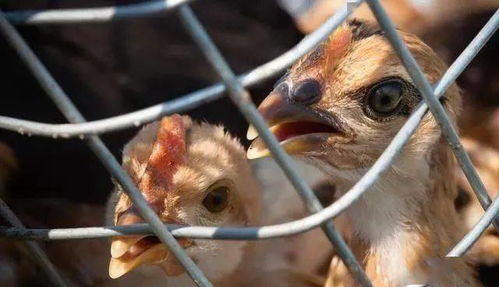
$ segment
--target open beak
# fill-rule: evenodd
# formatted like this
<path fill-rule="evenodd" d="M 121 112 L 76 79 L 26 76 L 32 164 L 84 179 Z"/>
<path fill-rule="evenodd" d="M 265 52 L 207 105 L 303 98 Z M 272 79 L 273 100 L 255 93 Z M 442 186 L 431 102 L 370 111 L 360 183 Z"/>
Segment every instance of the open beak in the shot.
<path fill-rule="evenodd" d="M 314 150 L 324 143 L 332 134 L 344 134 L 344 130 L 337 120 L 331 115 L 315 110 L 303 105 L 290 102 L 287 97 L 278 91 L 274 90 L 259 106 L 258 110 L 269 126 L 271 131 L 286 151 L 291 154 L 299 154 L 308 151 Z M 247 133 L 247 139 L 253 141 L 247 153 L 248 159 L 255 159 L 271 155 L 265 144 L 254 127 L 250 126 Z"/>
<path fill-rule="evenodd" d="M 110 247 L 111 257 L 109 268 L 109 276 L 114 279 L 118 278 L 142 265 L 158 265 L 164 270 L 167 276 L 178 276 L 186 272 L 175 257 L 161 241 L 155 236 L 145 235 L 141 236 L 117 237 L 112 239 L 111 248 Z M 118 223 L 123 221 L 132 224 L 131 222 L 136 215 L 127 213 L 124 220 L 120 216 Z M 179 242 L 183 248 L 187 248 L 193 244 L 192 240 L 188 239 L 180 239 Z M 179 222 L 170 222 L 177 224 Z M 120 225 L 127 225 L 125 224 L 117 224 Z"/>

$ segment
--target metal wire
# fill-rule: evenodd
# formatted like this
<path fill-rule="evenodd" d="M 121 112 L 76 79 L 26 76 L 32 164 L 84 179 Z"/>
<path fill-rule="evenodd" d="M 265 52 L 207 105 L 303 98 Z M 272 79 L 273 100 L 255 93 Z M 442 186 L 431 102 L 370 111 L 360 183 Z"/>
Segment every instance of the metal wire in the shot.
<path fill-rule="evenodd" d="M 156 13 L 165 12 L 176 8 L 193 0 L 161 0 L 159 1 L 150 1 L 142 3 L 117 6 L 93 8 L 77 9 L 38 10 L 26 11 L 22 11 L 4 12 L 5 16 L 11 23 L 28 25 L 39 24 L 75 23 L 98 22 L 107 22 L 113 20 L 139 17 Z"/>
<path fill-rule="evenodd" d="M 45 273 L 50 281 L 56 286 L 64 287 L 67 286 L 59 273 L 46 254 L 40 246 L 36 242 L 30 241 L 25 241 L 25 245 L 29 251 L 29 255 L 37 262 L 39 266 Z M 0 199 L 0 216 L 5 219 L 8 223 L 16 228 L 21 230 L 25 230 L 25 227 L 21 221 L 2 199 Z"/>
<path fill-rule="evenodd" d="M 343 211 L 343 208 L 338 202 L 348 207 L 350 201 L 344 202 L 343 197 L 328 207 L 326 211 L 322 211 L 317 214 L 324 215 L 318 222 L 303 221 L 307 218 L 294 221 L 295 225 L 304 227 L 300 229 L 292 229 L 288 232 L 269 234 L 265 232 L 258 232 L 259 228 L 222 228 L 200 227 L 183 227 L 179 225 L 167 225 L 176 237 L 186 237 L 210 239 L 222 239 L 243 240 L 246 235 L 248 240 L 265 239 L 283 236 L 289 236 L 295 233 L 304 232 L 316 227 L 322 223 L 333 218 Z M 151 229 L 144 225 L 137 225 L 57 229 L 31 229 L 24 231 L 20 231 L 14 228 L 0 229 L 0 235 L 19 239 L 25 235 L 27 239 L 46 240 L 96 238 L 120 235 L 143 234 L 151 234 Z M 439 98 L 444 94 L 446 90 L 456 79 L 469 64 L 498 28 L 499 13 L 496 13 L 465 49 L 448 69 L 436 86 L 435 95 Z M 401 150 L 406 142 L 417 128 L 428 107 L 423 102 L 413 113 L 372 168 L 366 173 L 361 181 L 365 178 L 373 178 L 374 180 L 390 166 L 396 155 L 396 151 Z M 352 191 L 357 189 L 352 189 L 346 193 L 355 201 L 361 195 L 351 195 Z M 245 235 L 239 236 L 235 233 L 239 230 L 249 230 Z M 287 229 L 284 225 L 280 224 L 282 230 Z M 328 212 L 334 207 L 334 212 Z"/>
<path fill-rule="evenodd" d="M 198 46 L 208 61 L 223 81 L 229 93 L 230 98 L 244 116 L 257 130 L 272 154 L 274 158 L 292 184 L 295 189 L 304 201 L 306 206 L 311 213 L 317 212 L 323 209 L 320 202 L 308 185 L 292 165 L 292 160 L 282 148 L 278 141 L 272 133 L 252 101 L 250 95 L 239 82 L 218 49 L 204 29 L 202 25 L 188 6 L 184 6 L 179 9 L 180 16 L 183 24 L 193 40 Z M 328 238 L 333 244 L 339 255 L 355 279 L 363 286 L 367 287 L 372 286 L 367 276 L 344 240 L 335 228 L 332 221 L 323 223 L 322 228 Z"/>
<path fill-rule="evenodd" d="M 404 66 L 420 92 L 441 129 L 471 186 L 484 210 L 491 204 L 491 200 L 478 174 L 460 141 L 456 130 L 448 117 L 444 108 L 436 96 L 435 97 L 431 86 L 426 79 L 421 69 L 405 44 L 402 40 L 391 21 L 378 0 L 366 0 L 378 22 L 385 32 L 386 37 L 389 41 L 401 60 Z M 494 225 L 497 231 L 499 231 L 499 219 L 494 221 Z"/>
<path fill-rule="evenodd" d="M 350 14 L 351 10 L 346 7 L 332 17 L 320 29 L 282 56 L 237 79 L 231 71 L 205 31 L 188 7 L 181 7 L 180 11 L 184 24 L 210 62 L 222 78 L 231 98 L 248 120 L 255 126 L 289 179 L 306 202 L 309 209 L 318 212 L 304 218 L 286 223 L 268 226 L 240 228 L 167 225 L 170 234 L 154 214 L 147 221 L 153 224 L 143 225 L 60 229 L 42 229 L 0 228 L 0 236 L 23 239 L 53 240 L 57 239 L 94 238 L 133 234 L 148 234 L 153 231 L 163 233 L 167 238 L 163 241 L 179 248 L 175 254 L 180 261 L 185 254 L 172 236 L 209 239 L 249 240 L 288 236 L 307 231 L 328 222 L 347 208 L 374 184 L 384 171 L 388 169 L 418 126 L 428 107 L 425 103 L 420 104 L 375 163 L 361 179 L 344 195 L 334 203 L 322 210 L 313 193 L 290 166 L 288 156 L 284 153 L 256 110 L 243 86 L 255 83 L 283 69 L 296 59 L 302 56 L 320 42 Z M 475 170 L 460 143 L 457 134 L 438 100 L 495 32 L 499 26 L 499 9 L 448 70 L 433 90 L 424 77 L 409 51 L 398 35 L 383 9 L 377 0 L 369 0 L 369 5 L 413 80 L 420 91 L 441 128 L 484 208 L 489 206 L 484 215 L 474 227 L 447 256 L 460 256 L 466 252 L 496 217 L 499 211 L 499 198 L 490 206 L 490 200 Z M 0 127 L 12 130 L 22 129 L 27 133 L 45 136 L 76 136 L 97 134 L 141 124 L 158 118 L 166 114 L 182 111 L 218 98 L 224 91 L 224 85 L 218 84 L 190 94 L 176 101 L 171 101 L 139 111 L 121 116 L 93 122 L 64 125 L 51 125 L 5 117 L 0 117 Z M 57 84 L 21 39 L 0 14 L 0 23 L 5 33 L 15 40 L 20 41 L 22 45 L 10 39 L 22 57 L 51 97 L 72 122 L 80 122 L 84 120 Z M 136 187 L 104 145 L 95 135 L 88 140 L 91 147 L 111 173 L 137 201 L 137 205 L 144 204 L 141 209 L 150 210 Z M 184 261 L 187 270 L 192 277 L 202 276 L 195 267 Z M 348 263 L 348 248 L 339 247 L 342 252 Z M 48 127 L 53 129 L 51 134 L 43 132 L 40 128 Z M 209 282 L 195 282 L 204 286 L 211 286 Z M 338 236 L 335 240 L 341 243 L 342 239 Z M 48 23 L 52 20 L 45 18 L 44 23 Z M 354 1 L 354 7 L 362 1 Z M 357 276 L 366 276 L 361 271 Z M 85 21 L 95 21 L 87 17 Z M 354 271 L 357 267 L 353 261 Z M 65 23 L 70 21 L 59 20 Z"/>
<path fill-rule="evenodd" d="M 448 253 L 447 257 L 458 257 L 464 255 L 472 246 L 479 238 L 488 227 L 493 222 L 494 218 L 497 218 L 499 213 L 499 196 L 493 202 L 486 211 L 485 213 L 474 226 L 458 244 Z"/>
<path fill-rule="evenodd" d="M 183 96 L 179 98 L 152 106 L 144 109 L 122 115 L 99 120 L 82 123 L 66 124 L 49 124 L 30 121 L 8 117 L 0 116 L 0 128 L 17 132 L 22 134 L 58 138 L 68 138 L 75 137 L 84 138 L 89 135 L 94 135 L 106 133 L 132 127 L 136 127 L 148 122 L 154 121 L 165 115 L 184 112 L 188 110 L 193 109 L 209 102 L 222 98 L 225 88 L 223 84 L 219 83 Z M 332 16 L 319 28 L 314 32 L 307 36 L 294 47 L 271 61 L 258 67 L 253 70 L 238 77 L 243 86 L 247 87 L 269 78 L 284 70 L 324 40 L 352 13 L 352 9 L 348 9 L 346 4 L 339 11 Z M 351 4 L 350 7 L 355 6 Z"/>
<path fill-rule="evenodd" d="M 169 249 L 176 257 L 180 263 L 184 266 L 187 272 L 198 286 L 213 286 L 198 267 L 186 253 L 170 232 L 164 226 L 160 219 L 147 203 L 142 194 L 105 145 L 98 136 L 92 136 L 86 142 L 107 169 L 123 187 L 125 192 L 133 202 L 142 217 L 145 221 L 149 223 L 157 236 Z M 4 17 L 0 10 L 0 27 L 10 45 L 12 46 L 48 95 L 67 119 L 71 122 L 84 122 L 85 119 L 32 51 L 26 43 L 17 32 Z"/>

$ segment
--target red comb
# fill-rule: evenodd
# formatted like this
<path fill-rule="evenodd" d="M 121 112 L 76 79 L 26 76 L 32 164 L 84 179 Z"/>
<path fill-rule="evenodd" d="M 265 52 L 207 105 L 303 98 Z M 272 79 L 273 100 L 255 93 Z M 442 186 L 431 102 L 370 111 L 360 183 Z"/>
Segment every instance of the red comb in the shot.
<path fill-rule="evenodd" d="M 181 116 L 176 114 L 169 117 L 165 117 L 161 120 L 154 144 L 147 165 L 145 173 L 139 184 L 139 188 L 143 193 L 147 201 L 154 206 L 159 202 L 171 188 L 174 174 L 178 168 L 184 161 L 186 149 L 185 134 L 185 125 Z"/>
<path fill-rule="evenodd" d="M 329 38 L 326 43 L 325 53 L 326 57 L 326 65 L 327 69 L 326 71 L 325 78 L 330 78 L 330 74 L 334 71 L 338 62 L 345 54 L 351 41 L 352 36 L 352 32 L 348 28 L 341 26 L 331 34 Z"/>

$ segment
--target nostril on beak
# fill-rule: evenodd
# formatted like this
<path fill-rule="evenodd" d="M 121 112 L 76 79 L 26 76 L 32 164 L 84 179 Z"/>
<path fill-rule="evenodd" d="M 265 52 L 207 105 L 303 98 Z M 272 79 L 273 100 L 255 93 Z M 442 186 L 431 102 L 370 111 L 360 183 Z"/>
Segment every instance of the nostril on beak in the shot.
<path fill-rule="evenodd" d="M 302 81 L 295 85 L 292 91 L 289 96 L 292 101 L 298 103 L 306 105 L 310 105 L 318 102 L 321 98 L 322 94 L 321 87 L 320 83 L 316 80 L 311 79 L 307 79 Z"/>

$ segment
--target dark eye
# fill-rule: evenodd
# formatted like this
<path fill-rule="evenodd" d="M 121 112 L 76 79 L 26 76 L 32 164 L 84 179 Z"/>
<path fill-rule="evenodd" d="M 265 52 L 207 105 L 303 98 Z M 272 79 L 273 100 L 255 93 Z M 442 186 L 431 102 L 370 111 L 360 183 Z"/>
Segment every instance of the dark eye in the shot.
<path fill-rule="evenodd" d="M 404 88 L 401 82 L 395 81 L 387 81 L 376 86 L 370 91 L 368 100 L 369 106 L 376 114 L 383 116 L 387 116 L 392 115 L 396 111 L 399 106 L 401 102 L 404 91 Z"/>
<path fill-rule="evenodd" d="M 225 186 L 219 186 L 210 191 L 206 196 L 203 201 L 203 204 L 207 210 L 213 213 L 217 213 L 222 211 L 228 206 L 229 192 L 229 188 Z"/>

